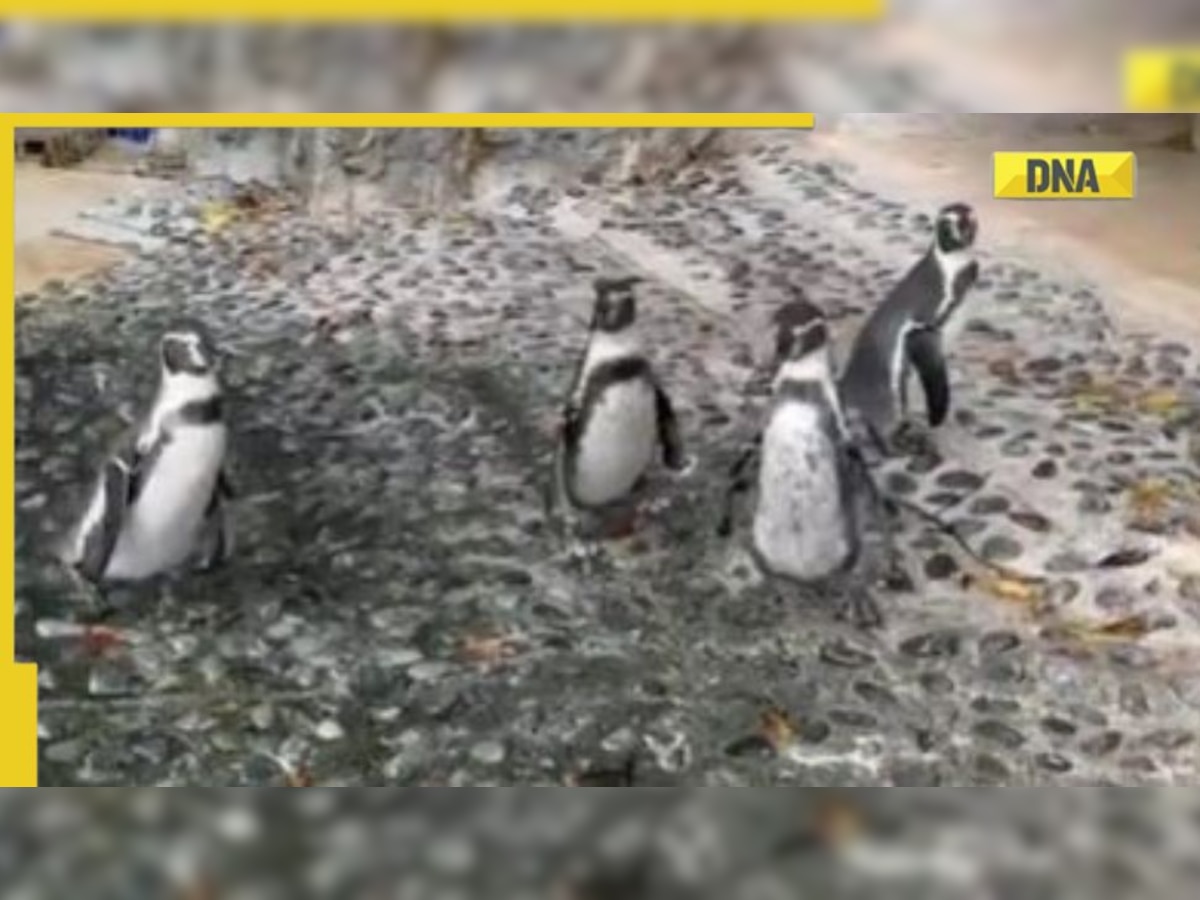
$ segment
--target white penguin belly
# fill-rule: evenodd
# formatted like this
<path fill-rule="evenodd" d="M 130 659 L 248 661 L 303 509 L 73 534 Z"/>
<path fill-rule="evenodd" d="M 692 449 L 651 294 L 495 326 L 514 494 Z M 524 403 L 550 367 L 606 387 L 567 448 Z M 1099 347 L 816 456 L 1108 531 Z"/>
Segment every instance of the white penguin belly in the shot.
<path fill-rule="evenodd" d="M 179 427 L 162 450 L 131 509 L 127 510 L 124 524 L 106 571 L 106 577 L 117 579 L 141 579 L 182 564 L 194 550 L 225 454 L 227 436 L 225 426 Z"/>
<path fill-rule="evenodd" d="M 611 385 L 604 390 L 589 416 L 578 447 L 574 469 L 573 490 L 578 501 L 586 505 L 602 505 L 618 500 L 628 494 L 652 462 L 657 442 L 657 417 L 654 391 L 648 383 L 639 380 Z"/>
<path fill-rule="evenodd" d="M 758 502 L 753 528 L 754 546 L 765 566 L 774 574 L 802 581 L 818 580 L 832 574 L 845 564 L 851 550 L 847 539 L 836 448 L 822 430 L 818 412 L 807 405 L 793 404 L 783 407 L 775 414 L 764 436 Z"/>

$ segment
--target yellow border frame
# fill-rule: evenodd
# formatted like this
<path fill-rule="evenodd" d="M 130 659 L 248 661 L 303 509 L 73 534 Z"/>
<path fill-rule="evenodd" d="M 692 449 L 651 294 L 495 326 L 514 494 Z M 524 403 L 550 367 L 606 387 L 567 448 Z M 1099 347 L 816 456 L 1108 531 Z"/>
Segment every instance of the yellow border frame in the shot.
<path fill-rule="evenodd" d="M 0 238 L 8 248 L 0 254 L 4 267 L 2 275 L 15 304 L 14 264 L 15 206 L 14 200 L 15 128 L 28 128 L 243 127 L 248 128 L 293 127 L 496 128 L 706 128 L 735 129 L 812 129 L 816 116 L 806 113 L 768 114 L 719 113 L 715 114 L 352 114 L 0 114 L 0 140 L 7 141 L 7 149 L 0 149 L 0 208 L 9 211 L 1 217 Z M 34 664 L 15 665 L 14 540 L 15 501 L 10 500 L 0 521 L 0 545 L 6 553 L 7 564 L 0 566 L 0 705 L 0 787 L 37 787 L 37 673 Z M 11 310 L 0 325 L 0 428 L 11 437 L 0 449 L 0 492 L 14 498 L 14 318 Z"/>
<path fill-rule="evenodd" d="M 409 0 L 399 3 L 382 0 L 299 0 L 209 0 L 204 4 L 188 3 L 165 4 L 147 0 L 108 0 L 103 4 L 88 0 L 11 0 L 0 5 L 4 17 L 56 21 L 127 22 L 208 22 L 224 19 L 231 21 L 377 22 L 392 21 L 401 24 L 555 23 L 586 24 L 754 22 L 795 20 L 866 21 L 883 17 L 888 0 L 743 0 L 737 4 L 718 0 L 606 0 L 568 4 L 538 0 Z"/>

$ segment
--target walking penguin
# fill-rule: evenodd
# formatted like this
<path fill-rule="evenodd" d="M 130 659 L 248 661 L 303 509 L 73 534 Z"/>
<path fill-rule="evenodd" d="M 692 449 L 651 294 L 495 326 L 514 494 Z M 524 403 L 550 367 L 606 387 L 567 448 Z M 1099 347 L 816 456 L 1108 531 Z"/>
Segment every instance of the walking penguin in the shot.
<path fill-rule="evenodd" d="M 840 381 L 842 397 L 847 407 L 863 420 L 878 448 L 890 449 L 897 427 L 908 415 L 908 384 L 914 369 L 924 390 L 928 423 L 933 429 L 943 424 L 950 407 L 950 388 L 944 352 L 963 322 L 959 311 L 967 294 L 978 279 L 979 266 L 972 253 L 979 227 L 971 207 L 957 202 L 940 209 L 935 224 L 935 237 L 930 249 L 871 314 L 856 337 Z"/>
<path fill-rule="evenodd" d="M 758 566 L 772 582 L 782 582 L 838 597 L 836 614 L 864 628 L 881 626 L 882 616 L 862 570 L 864 538 L 862 510 L 863 500 L 880 501 L 869 472 L 850 437 L 837 390 L 828 328 L 822 311 L 803 298 L 787 302 L 775 315 L 777 363 L 773 398 L 764 428 L 732 467 L 718 532 L 727 537 L 732 533 L 736 498 L 758 488 L 752 526 L 751 552 Z M 889 539 L 888 554 L 892 555 L 889 517 L 882 515 Z"/>
<path fill-rule="evenodd" d="M 161 373 L 157 397 L 143 418 L 128 430 L 105 461 L 85 513 L 65 547 L 62 560 L 95 586 L 113 582 L 137 581 L 168 572 L 195 555 L 200 568 L 211 568 L 228 557 L 232 548 L 224 501 L 232 496 L 224 465 L 229 433 L 224 419 L 216 349 L 201 325 L 185 322 L 163 335 L 159 347 Z"/>
<path fill-rule="evenodd" d="M 561 420 L 555 466 L 554 504 L 573 521 L 575 511 L 586 510 L 604 516 L 634 501 L 656 456 L 673 472 L 684 475 L 692 465 L 685 454 L 676 413 L 638 338 L 636 290 L 640 277 L 598 278 L 594 283 L 595 298 L 588 342 Z M 625 531 L 633 527 L 632 515 L 623 522 Z"/>

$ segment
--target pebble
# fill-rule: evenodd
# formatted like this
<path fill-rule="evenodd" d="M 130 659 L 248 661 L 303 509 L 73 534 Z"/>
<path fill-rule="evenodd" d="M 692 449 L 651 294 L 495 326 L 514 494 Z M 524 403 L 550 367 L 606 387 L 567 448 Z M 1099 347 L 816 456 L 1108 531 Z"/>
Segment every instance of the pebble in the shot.
<path fill-rule="evenodd" d="M 1011 503 L 1007 498 L 996 495 L 987 495 L 974 499 L 968 507 L 969 512 L 976 515 L 988 516 L 1007 512 L 1011 508 Z"/>
<path fill-rule="evenodd" d="M 1005 723 L 991 718 L 977 723 L 971 730 L 978 737 L 1001 745 L 1008 749 L 1017 749 L 1026 743 L 1026 737 L 1016 729 Z"/>
<path fill-rule="evenodd" d="M 992 656 L 1009 652 L 1019 647 L 1022 642 L 1016 633 L 1009 631 L 994 631 L 986 634 L 979 639 L 979 651 L 981 655 Z"/>
<path fill-rule="evenodd" d="M 926 560 L 924 568 L 925 574 L 929 579 L 936 581 L 948 579 L 960 571 L 960 566 L 953 556 L 947 553 L 941 552 L 933 555 Z"/>
<path fill-rule="evenodd" d="M 1035 755 L 1034 759 L 1036 764 L 1041 768 L 1051 772 L 1061 774 L 1069 772 L 1073 769 L 1073 765 L 1068 758 L 1060 754 L 1052 752 L 1043 752 Z"/>
<path fill-rule="evenodd" d="M 484 765 L 494 766 L 499 764 L 506 758 L 506 750 L 504 744 L 495 740 L 489 740 L 476 744 L 471 750 L 471 758 Z"/>
<path fill-rule="evenodd" d="M 1123 736 L 1120 732 L 1112 730 L 1106 730 L 1094 736 L 1081 741 L 1079 747 L 1082 752 L 1091 757 L 1103 757 L 1109 755 L 1119 748 L 1123 741 Z"/>
<path fill-rule="evenodd" d="M 969 493 L 977 490 L 982 487 L 985 482 L 984 478 L 975 473 L 963 470 L 953 470 L 939 474 L 935 480 L 938 485 L 949 490 Z"/>
<path fill-rule="evenodd" d="M 328 742 L 336 741 L 342 739 L 345 735 L 344 729 L 335 719 L 325 719 L 318 724 L 315 729 L 315 734 L 318 739 Z"/>
<path fill-rule="evenodd" d="M 1022 545 L 1012 538 L 1002 535 L 993 535 L 985 540 L 980 549 L 981 556 L 990 561 L 998 563 L 1009 562 L 1016 559 L 1022 555 L 1023 551 Z"/>
<path fill-rule="evenodd" d="M 836 666 L 848 668 L 859 668 L 870 665 L 875 661 L 875 657 L 865 650 L 852 644 L 841 636 L 822 644 L 819 653 L 819 657 L 822 661 Z"/>
<path fill-rule="evenodd" d="M 961 637 L 958 632 L 951 630 L 940 630 L 915 635 L 903 640 L 898 647 L 902 653 L 917 658 L 949 658 L 957 655 L 961 645 Z"/>

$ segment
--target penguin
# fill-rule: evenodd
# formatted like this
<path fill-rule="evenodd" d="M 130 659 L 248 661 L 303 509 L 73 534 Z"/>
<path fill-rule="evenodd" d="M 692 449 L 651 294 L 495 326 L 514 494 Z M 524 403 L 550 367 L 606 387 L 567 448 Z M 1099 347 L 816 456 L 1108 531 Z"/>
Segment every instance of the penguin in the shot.
<path fill-rule="evenodd" d="M 210 569 L 227 559 L 233 550 L 225 504 L 233 495 L 226 468 L 228 429 L 224 419 L 216 349 L 203 327 L 194 323 L 182 323 L 160 338 L 160 381 L 156 398 L 142 419 L 126 431 L 103 464 L 85 513 L 61 554 L 65 564 L 93 585 L 139 581 L 174 570 L 195 555 L 199 569 Z"/>
<path fill-rule="evenodd" d="M 576 510 L 606 513 L 633 498 L 639 490 L 657 456 L 671 472 L 684 476 L 692 465 L 686 455 L 674 406 L 644 351 L 638 335 L 635 287 L 642 282 L 641 277 L 599 278 L 593 284 L 595 295 L 586 349 L 577 370 L 570 397 L 562 413 L 555 467 L 554 503 L 571 517 Z"/>
<path fill-rule="evenodd" d="M 979 277 L 979 265 L 972 252 L 979 228 L 972 208 L 962 202 L 944 206 L 937 215 L 933 245 L 866 320 L 854 342 L 839 383 L 843 401 L 866 426 L 877 447 L 888 448 L 899 424 L 908 417 L 909 381 L 913 371 L 919 379 L 926 399 L 927 420 L 931 428 L 938 428 L 948 415 L 951 397 L 944 347 L 955 338 L 964 318 L 956 314 Z"/>
<path fill-rule="evenodd" d="M 836 382 L 835 367 L 827 322 L 821 310 L 805 299 L 795 299 L 780 307 L 773 319 L 776 336 L 776 364 L 772 402 L 763 428 L 733 465 L 717 534 L 728 538 L 732 533 L 736 498 L 757 487 L 757 497 L 751 529 L 750 551 L 758 567 L 771 581 L 797 585 L 839 596 L 836 615 L 866 629 L 883 625 L 881 610 L 861 577 L 860 563 L 864 557 L 862 501 L 877 496 L 869 473 L 848 428 Z"/>

